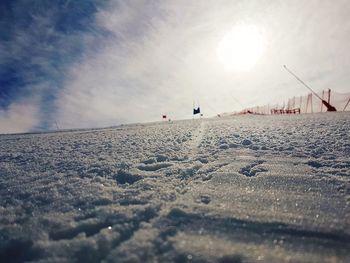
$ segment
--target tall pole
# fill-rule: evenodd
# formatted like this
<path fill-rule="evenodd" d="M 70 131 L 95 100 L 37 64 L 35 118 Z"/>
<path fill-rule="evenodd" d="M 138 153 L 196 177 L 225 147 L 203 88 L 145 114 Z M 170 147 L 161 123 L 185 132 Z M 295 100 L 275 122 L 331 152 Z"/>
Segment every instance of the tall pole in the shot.
<path fill-rule="evenodd" d="M 323 99 L 321 97 L 317 95 L 317 93 L 313 90 L 304 82 L 297 76 L 284 65 L 284 68 L 292 75 L 307 88 L 316 96 L 321 100 Z"/>
<path fill-rule="evenodd" d="M 350 97 L 346 104 L 343 110 L 344 111 L 345 111 L 350 101 Z"/>
<path fill-rule="evenodd" d="M 285 70 L 287 71 L 293 76 L 308 89 L 318 98 L 322 101 L 323 104 L 327 107 L 327 111 L 336 111 L 336 108 L 334 106 L 330 105 L 330 103 L 324 100 L 313 90 L 304 82 L 290 70 L 284 65 Z M 329 91 L 329 97 L 330 95 L 330 89 Z"/>

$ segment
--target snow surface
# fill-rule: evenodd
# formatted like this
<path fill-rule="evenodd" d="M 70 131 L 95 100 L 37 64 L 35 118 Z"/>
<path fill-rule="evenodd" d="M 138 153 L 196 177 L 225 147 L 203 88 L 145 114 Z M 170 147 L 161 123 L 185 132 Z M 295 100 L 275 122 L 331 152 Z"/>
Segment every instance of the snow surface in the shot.
<path fill-rule="evenodd" d="M 9 262 L 226 262 L 350 262 L 350 142 L 349 137 L 350 113 L 324 113 L 287 116 L 237 116 L 230 118 L 207 119 L 131 125 L 95 130 L 82 130 L 35 134 L 0 135 L 0 262 Z"/>

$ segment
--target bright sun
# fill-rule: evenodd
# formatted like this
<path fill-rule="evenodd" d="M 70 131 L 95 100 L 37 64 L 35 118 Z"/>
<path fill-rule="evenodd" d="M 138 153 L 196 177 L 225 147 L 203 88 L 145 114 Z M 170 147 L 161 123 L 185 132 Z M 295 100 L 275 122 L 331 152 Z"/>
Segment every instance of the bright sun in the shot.
<path fill-rule="evenodd" d="M 257 62 L 261 56 L 263 52 L 264 48 L 264 40 L 262 36 L 257 27 L 244 25 L 240 25 L 235 27 L 224 36 L 220 42 L 217 49 L 218 58 L 227 70 L 247 71 L 253 67 Z"/>

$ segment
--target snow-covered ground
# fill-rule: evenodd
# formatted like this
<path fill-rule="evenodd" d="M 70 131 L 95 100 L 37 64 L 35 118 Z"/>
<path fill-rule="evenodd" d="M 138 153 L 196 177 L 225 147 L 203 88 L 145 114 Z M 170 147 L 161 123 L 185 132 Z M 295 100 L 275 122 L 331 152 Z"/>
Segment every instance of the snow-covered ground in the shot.
<path fill-rule="evenodd" d="M 131 125 L 95 130 L 64 131 L 55 133 L 0 135 L 0 262 L 7 262 L 190 262 L 350 262 L 350 113 L 324 113 L 288 116 L 237 116 L 230 118 L 207 119 Z"/>

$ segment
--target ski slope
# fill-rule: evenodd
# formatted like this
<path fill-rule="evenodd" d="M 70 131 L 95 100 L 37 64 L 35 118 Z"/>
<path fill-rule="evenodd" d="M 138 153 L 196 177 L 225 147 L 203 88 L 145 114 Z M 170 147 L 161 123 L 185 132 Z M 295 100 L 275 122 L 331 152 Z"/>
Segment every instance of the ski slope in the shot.
<path fill-rule="evenodd" d="M 250 115 L 222 118 L 128 125 L 105 129 L 64 131 L 52 133 L 0 135 L 0 262 L 242 262 L 350 262 L 350 113 L 324 113 L 287 116 L 256 116 Z"/>

